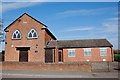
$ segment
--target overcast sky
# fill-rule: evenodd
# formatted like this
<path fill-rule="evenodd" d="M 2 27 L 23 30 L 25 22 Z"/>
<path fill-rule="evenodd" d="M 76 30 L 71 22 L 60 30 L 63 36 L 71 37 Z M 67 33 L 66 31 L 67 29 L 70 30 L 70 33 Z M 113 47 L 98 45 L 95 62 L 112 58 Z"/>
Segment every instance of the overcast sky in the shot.
<path fill-rule="evenodd" d="M 2 10 L 0 11 L 2 14 L 2 18 L 4 22 L 4 28 L 6 27 L 17 18 L 26 12 L 33 17 L 47 25 L 51 32 L 56 36 L 58 40 L 66 40 L 83 39 L 96 39 L 105 38 L 109 40 L 113 45 L 114 47 L 112 48 L 117 49 L 118 43 L 118 3 L 116 2 L 38 2 L 32 2 L 34 0 L 29 0 L 30 2 L 6 2 L 9 0 L 4 0 L 4 1 L 2 4 Z M 3 47 L 4 49 L 4 46 Z"/>

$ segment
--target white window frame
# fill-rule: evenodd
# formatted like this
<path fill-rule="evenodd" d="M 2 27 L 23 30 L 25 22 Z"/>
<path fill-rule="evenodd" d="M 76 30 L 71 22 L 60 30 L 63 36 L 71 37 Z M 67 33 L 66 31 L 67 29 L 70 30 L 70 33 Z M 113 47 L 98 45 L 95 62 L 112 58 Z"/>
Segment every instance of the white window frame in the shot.
<path fill-rule="evenodd" d="M 107 48 L 100 48 L 100 56 L 107 56 Z M 105 50 L 105 51 L 104 52 L 104 50 Z"/>
<path fill-rule="evenodd" d="M 21 39 L 21 34 L 19 30 L 15 30 L 12 35 L 12 39 Z M 17 38 L 18 34 L 19 34 L 20 34 L 20 38 Z M 14 38 L 14 33 L 16 36 L 16 38 Z M 18 33 L 17 35 L 16 33 L 17 31 Z"/>
<path fill-rule="evenodd" d="M 34 38 L 38 38 L 38 34 L 36 30 L 35 29 L 31 29 L 28 33 L 27 38 L 31 39 Z M 37 36 L 35 37 L 33 37 L 33 35 L 35 32 Z M 30 32 L 32 35 L 32 37 L 29 37 Z M 32 33 L 32 30 L 34 30 L 34 33 Z"/>
<path fill-rule="evenodd" d="M 84 48 L 84 56 L 92 56 L 92 48 Z M 87 54 L 86 55 L 86 53 L 87 53 Z"/>
<path fill-rule="evenodd" d="M 68 57 L 76 57 L 76 49 L 68 49 Z"/>

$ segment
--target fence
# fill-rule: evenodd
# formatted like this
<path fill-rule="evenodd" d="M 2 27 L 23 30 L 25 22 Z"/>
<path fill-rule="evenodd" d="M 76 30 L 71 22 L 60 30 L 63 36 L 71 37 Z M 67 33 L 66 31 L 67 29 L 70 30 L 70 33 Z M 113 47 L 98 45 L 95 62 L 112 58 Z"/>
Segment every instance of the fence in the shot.
<path fill-rule="evenodd" d="M 110 71 L 114 69 L 112 63 L 113 62 L 92 62 L 91 65 L 92 68 L 91 69 L 92 72 L 101 71 Z"/>

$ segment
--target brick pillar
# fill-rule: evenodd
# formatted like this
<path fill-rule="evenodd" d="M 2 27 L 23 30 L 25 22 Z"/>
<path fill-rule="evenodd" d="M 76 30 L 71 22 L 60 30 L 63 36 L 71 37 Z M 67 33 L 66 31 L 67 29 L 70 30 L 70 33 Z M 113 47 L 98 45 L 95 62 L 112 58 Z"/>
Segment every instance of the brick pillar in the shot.
<path fill-rule="evenodd" d="M 114 61 L 114 52 L 111 46 L 111 52 L 112 56 L 111 54 L 112 57 L 112 61 Z"/>
<path fill-rule="evenodd" d="M 55 49 L 52 49 L 53 53 L 53 63 L 55 63 Z"/>
<path fill-rule="evenodd" d="M 55 51 L 55 63 L 58 63 L 58 48 L 56 46 Z"/>

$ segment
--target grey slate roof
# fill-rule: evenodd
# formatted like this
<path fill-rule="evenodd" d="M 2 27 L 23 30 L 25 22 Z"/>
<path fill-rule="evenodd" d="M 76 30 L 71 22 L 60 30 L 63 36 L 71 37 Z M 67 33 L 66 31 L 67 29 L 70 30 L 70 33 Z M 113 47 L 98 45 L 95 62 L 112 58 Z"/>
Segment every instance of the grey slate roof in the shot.
<path fill-rule="evenodd" d="M 51 41 L 48 43 L 47 48 L 56 47 L 57 46 L 59 48 L 85 48 L 98 47 L 113 47 L 113 45 L 106 39 L 86 39 L 84 40 L 63 40 Z"/>

